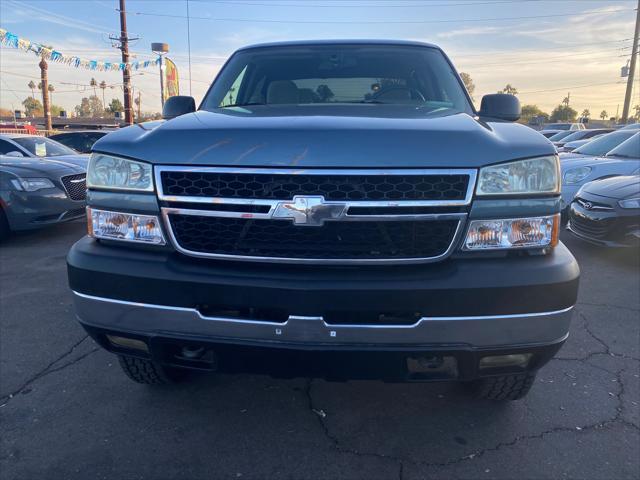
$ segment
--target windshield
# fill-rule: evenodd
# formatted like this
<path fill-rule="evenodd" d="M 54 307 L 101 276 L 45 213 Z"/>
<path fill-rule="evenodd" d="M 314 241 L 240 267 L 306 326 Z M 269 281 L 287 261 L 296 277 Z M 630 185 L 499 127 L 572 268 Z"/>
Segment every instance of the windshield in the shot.
<path fill-rule="evenodd" d="M 550 141 L 558 141 L 563 139 L 566 137 L 570 136 L 575 132 L 569 131 L 563 131 L 555 134 L 550 137 L 549 138 Z"/>
<path fill-rule="evenodd" d="M 290 46 L 257 48 L 239 52 L 234 55 L 217 78 L 202 104 L 202 108 L 206 110 L 251 105 L 304 105 L 357 103 L 398 104 L 425 107 L 430 110 L 474 113 L 456 74 L 441 52 L 435 48 L 411 46 L 355 45 L 316 45 L 312 46 Z"/>
<path fill-rule="evenodd" d="M 12 140 L 27 150 L 33 155 L 39 157 L 52 157 L 66 155 L 73 155 L 77 153 L 69 148 L 53 140 L 43 137 L 34 136 L 32 137 L 14 137 Z"/>
<path fill-rule="evenodd" d="M 616 147 L 621 143 L 633 136 L 635 132 L 631 131 L 616 131 L 595 139 L 572 152 L 584 155 L 597 156 L 602 156 Z"/>
<path fill-rule="evenodd" d="M 607 157 L 614 157 L 631 158 L 636 159 L 640 158 L 640 132 L 634 135 L 606 154 Z"/>
<path fill-rule="evenodd" d="M 549 124 L 545 126 L 545 129 L 554 130 L 568 130 L 571 128 L 571 124 L 563 123 L 557 123 L 555 124 Z"/>

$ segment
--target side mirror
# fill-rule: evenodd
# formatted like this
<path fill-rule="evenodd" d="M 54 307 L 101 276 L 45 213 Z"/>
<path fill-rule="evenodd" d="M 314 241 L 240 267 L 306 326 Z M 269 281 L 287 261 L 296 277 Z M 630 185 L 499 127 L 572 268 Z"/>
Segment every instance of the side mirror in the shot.
<path fill-rule="evenodd" d="M 509 121 L 515 121 L 519 119 L 521 115 L 521 109 L 519 100 L 514 95 L 506 94 L 491 94 L 483 96 L 479 113 L 479 117 L 485 117 Z"/>
<path fill-rule="evenodd" d="M 6 153 L 5 156 L 10 157 L 15 157 L 17 158 L 24 157 L 24 155 L 22 152 L 18 151 L 13 151 Z"/>
<path fill-rule="evenodd" d="M 195 112 L 196 110 L 195 101 L 193 97 L 187 96 L 173 96 L 168 98 L 165 102 L 162 113 L 162 117 L 165 119 L 170 119 L 189 113 Z"/>

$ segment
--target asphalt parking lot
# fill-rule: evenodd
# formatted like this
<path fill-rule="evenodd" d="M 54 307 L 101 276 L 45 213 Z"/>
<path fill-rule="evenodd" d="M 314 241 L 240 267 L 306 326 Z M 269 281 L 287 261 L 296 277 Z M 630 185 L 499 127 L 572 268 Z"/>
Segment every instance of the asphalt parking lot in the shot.
<path fill-rule="evenodd" d="M 154 388 L 137 385 L 126 379 L 113 356 L 97 348 L 75 321 L 66 281 L 65 256 L 70 245 L 83 234 L 83 225 L 76 223 L 16 236 L 0 246 L 0 405 L 1 431 L 0 474 L 3 479 L 48 478 L 52 479 L 289 478 L 441 478 L 534 479 L 543 478 L 640 479 L 640 255 L 631 251 L 608 251 L 585 245 L 565 235 L 564 240 L 578 258 L 583 273 L 579 300 L 569 340 L 557 356 L 540 374 L 528 398 L 502 405 L 471 400 L 454 384 L 386 384 L 379 382 L 330 383 L 315 379 L 278 380 L 260 376 L 199 376 L 185 385 Z"/>

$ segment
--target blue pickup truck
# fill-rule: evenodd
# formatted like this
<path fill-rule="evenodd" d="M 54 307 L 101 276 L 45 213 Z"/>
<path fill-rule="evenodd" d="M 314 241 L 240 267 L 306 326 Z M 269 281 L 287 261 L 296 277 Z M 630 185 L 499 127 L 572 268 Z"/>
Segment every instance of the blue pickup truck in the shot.
<path fill-rule="evenodd" d="M 416 42 L 366 41 L 324 41 L 264 44 L 240 49 L 225 64 L 197 109 L 193 97 L 171 97 L 163 107 L 164 120 L 137 125 L 109 134 L 94 145 L 88 172 L 88 236 L 76 243 L 68 254 L 68 274 L 79 322 L 102 347 L 116 354 L 125 373 L 136 382 L 152 384 L 176 381 L 189 369 L 229 373 L 256 372 L 279 376 L 315 376 L 331 379 L 373 378 L 388 381 L 460 380 L 480 397 L 498 400 L 521 399 L 530 389 L 538 369 L 551 359 L 566 339 L 578 288 L 579 268 L 572 254 L 558 241 L 560 202 L 559 160 L 551 143 L 530 128 L 515 123 L 521 108 L 512 95 L 486 95 L 477 112 L 454 67 L 440 47 Z"/>

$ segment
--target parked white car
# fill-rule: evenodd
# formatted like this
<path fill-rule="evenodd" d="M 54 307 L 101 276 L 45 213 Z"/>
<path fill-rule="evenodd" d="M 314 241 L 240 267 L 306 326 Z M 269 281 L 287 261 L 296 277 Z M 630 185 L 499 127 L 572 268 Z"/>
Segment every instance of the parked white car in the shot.
<path fill-rule="evenodd" d="M 561 203 L 563 213 L 571 203 L 575 195 L 582 185 L 593 180 L 622 175 L 632 175 L 640 173 L 640 131 L 603 156 L 582 156 L 570 158 L 565 157 L 561 159 L 562 184 Z"/>

